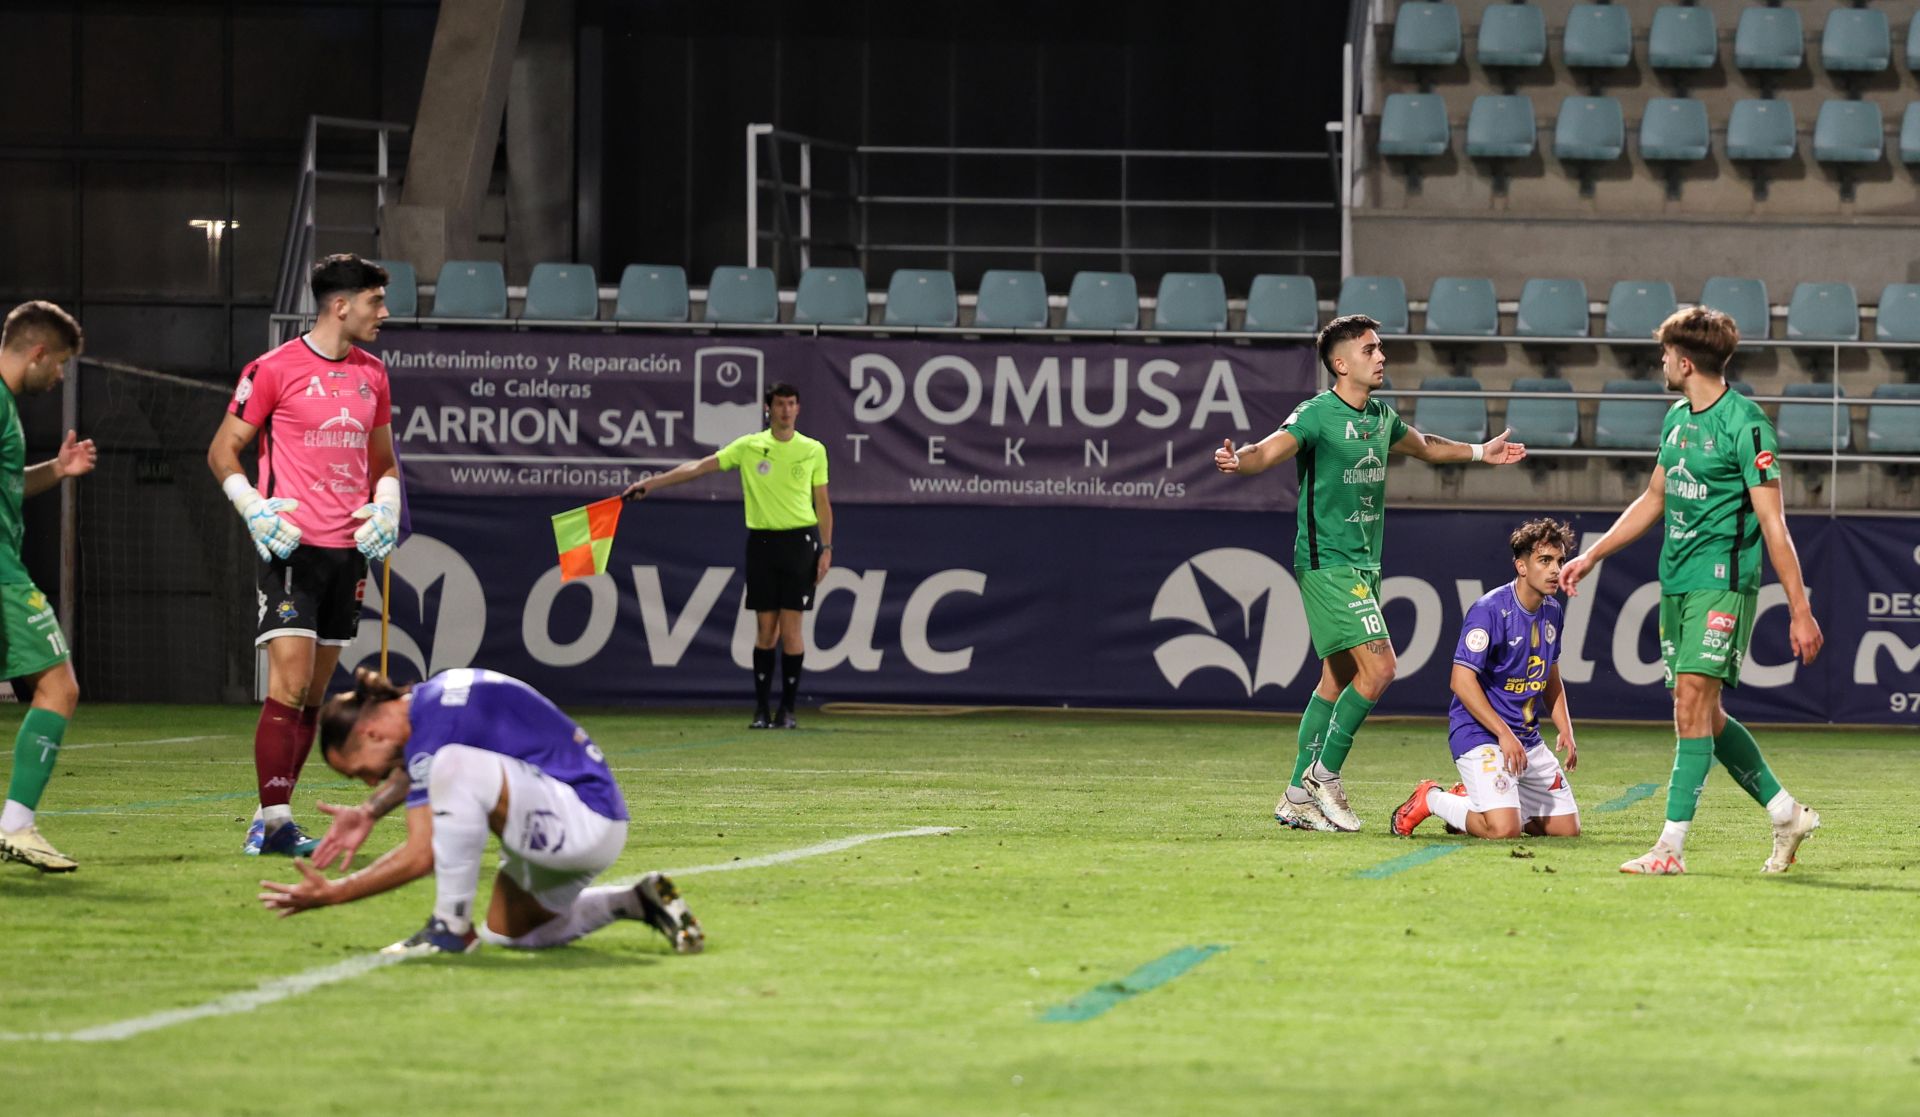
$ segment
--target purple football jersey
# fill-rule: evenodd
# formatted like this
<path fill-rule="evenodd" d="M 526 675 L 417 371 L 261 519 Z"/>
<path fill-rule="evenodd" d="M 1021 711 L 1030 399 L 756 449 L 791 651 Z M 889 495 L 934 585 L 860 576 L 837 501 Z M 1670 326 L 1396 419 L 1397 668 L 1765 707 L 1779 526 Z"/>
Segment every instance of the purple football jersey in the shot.
<path fill-rule="evenodd" d="M 1563 610 L 1558 598 L 1547 596 L 1536 613 L 1527 613 L 1518 602 L 1512 582 L 1483 595 L 1467 611 L 1453 661 L 1474 671 L 1496 715 L 1510 728 L 1523 746 L 1530 748 L 1542 741 L 1537 725 L 1541 711 L 1537 703 L 1557 658 Z M 1478 723 L 1456 696 L 1450 706 L 1449 747 L 1455 758 L 1493 740 L 1493 734 Z"/>

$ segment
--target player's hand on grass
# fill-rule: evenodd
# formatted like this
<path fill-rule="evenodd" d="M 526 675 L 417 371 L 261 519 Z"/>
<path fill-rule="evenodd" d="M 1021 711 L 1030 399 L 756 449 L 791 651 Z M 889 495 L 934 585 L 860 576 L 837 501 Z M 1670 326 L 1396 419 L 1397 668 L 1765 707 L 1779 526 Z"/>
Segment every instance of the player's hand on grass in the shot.
<path fill-rule="evenodd" d="M 1561 735 L 1556 742 L 1558 751 L 1564 755 L 1563 768 L 1569 772 L 1574 771 L 1577 766 L 1577 746 L 1573 737 L 1569 735 Z"/>
<path fill-rule="evenodd" d="M 1593 562 L 1585 556 L 1577 556 L 1565 563 L 1561 568 L 1558 586 L 1571 596 L 1577 596 L 1579 582 L 1591 572 Z"/>
<path fill-rule="evenodd" d="M 58 477 L 76 477 L 91 472 L 95 467 L 97 456 L 95 444 L 92 439 L 78 440 L 76 431 L 69 430 L 55 458 L 55 472 Z"/>
<path fill-rule="evenodd" d="M 1790 625 L 1790 648 L 1803 664 L 1811 664 L 1819 653 L 1824 643 L 1824 636 L 1810 609 L 1793 616 Z"/>
<path fill-rule="evenodd" d="M 341 859 L 340 871 L 349 871 L 357 851 L 371 833 L 375 820 L 370 812 L 358 806 L 339 806 L 322 802 L 317 803 L 317 809 L 333 818 L 331 824 L 314 851 L 313 860 L 318 869 L 330 868 L 336 858 Z"/>
<path fill-rule="evenodd" d="M 1234 450 L 1231 439 L 1223 440 L 1223 447 L 1215 452 L 1214 458 L 1217 469 L 1223 473 L 1234 473 L 1239 470 L 1240 462 L 1239 456 Z"/>
<path fill-rule="evenodd" d="M 1526 750 L 1512 733 L 1507 733 L 1499 745 L 1502 752 L 1504 765 L 1509 774 L 1517 777 L 1524 772 L 1527 766 Z"/>
<path fill-rule="evenodd" d="M 1483 445 L 1483 453 L 1482 460 L 1493 465 L 1515 464 L 1525 459 L 1527 452 L 1524 444 L 1510 439 L 1511 428 L 1507 428 L 1498 436 Z"/>
<path fill-rule="evenodd" d="M 265 890 L 257 896 L 265 909 L 276 913 L 282 918 L 331 903 L 332 884 L 304 858 L 295 858 L 293 864 L 303 878 L 298 884 L 284 884 L 263 880 L 259 884 Z"/>

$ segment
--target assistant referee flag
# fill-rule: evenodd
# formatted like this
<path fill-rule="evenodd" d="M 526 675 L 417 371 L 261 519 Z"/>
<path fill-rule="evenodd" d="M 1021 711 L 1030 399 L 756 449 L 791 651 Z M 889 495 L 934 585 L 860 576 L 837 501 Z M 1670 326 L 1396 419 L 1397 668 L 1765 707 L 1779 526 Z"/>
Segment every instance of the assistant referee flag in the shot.
<path fill-rule="evenodd" d="M 616 496 L 551 516 L 563 581 L 597 574 L 605 571 L 623 502 L 622 497 Z"/>

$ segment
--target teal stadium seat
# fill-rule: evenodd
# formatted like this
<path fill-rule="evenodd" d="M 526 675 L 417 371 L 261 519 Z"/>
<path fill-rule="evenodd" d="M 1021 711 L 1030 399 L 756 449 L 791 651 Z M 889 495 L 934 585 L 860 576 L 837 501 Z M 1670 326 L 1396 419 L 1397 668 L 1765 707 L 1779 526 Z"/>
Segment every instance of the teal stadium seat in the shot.
<path fill-rule="evenodd" d="M 977 291 L 974 325 L 991 328 L 1040 328 L 1048 325 L 1049 315 L 1044 277 L 1037 271 L 1004 270 L 994 269 L 986 272 L 981 278 Z"/>
<path fill-rule="evenodd" d="M 1790 71 L 1799 69 L 1804 59 L 1804 32 L 1800 13 L 1791 7 L 1766 7 L 1752 6 L 1743 11 L 1736 27 L 1734 47 L 1735 68 L 1750 71 Z"/>
<path fill-rule="evenodd" d="M 1679 308 L 1672 283 L 1663 281 L 1627 280 L 1614 283 L 1608 299 L 1604 331 L 1607 338 L 1648 340 L 1662 322 Z"/>
<path fill-rule="evenodd" d="M 1629 15 L 1624 5 L 1584 3 L 1573 6 L 1568 13 L 1563 39 L 1563 61 L 1568 67 L 1587 69 L 1618 69 L 1630 66 L 1632 55 L 1632 33 Z"/>
<path fill-rule="evenodd" d="M 1260 275 L 1255 277 L 1248 294 L 1242 329 L 1249 332 L 1314 333 L 1318 328 L 1317 288 L 1312 278 L 1307 276 Z"/>
<path fill-rule="evenodd" d="M 1709 8 L 1669 5 L 1655 11 L 1648 38 L 1648 59 L 1650 67 L 1657 70 L 1703 70 L 1713 68 L 1717 59 L 1718 38 L 1714 14 Z"/>
<path fill-rule="evenodd" d="M 1859 312 L 1857 296 L 1851 284 L 1802 282 L 1796 286 L 1788 308 L 1786 337 L 1791 340 L 1854 341 L 1859 339 Z"/>
<path fill-rule="evenodd" d="M 502 267 L 498 262 L 449 260 L 443 266 L 438 275 L 432 318 L 504 319 L 507 315 L 507 291 Z"/>
<path fill-rule="evenodd" d="M 1409 66 L 1452 66 L 1460 60 L 1463 45 L 1459 9 L 1452 4 L 1415 0 L 1400 5 L 1396 14 L 1390 58 L 1394 64 Z"/>
<path fill-rule="evenodd" d="M 1386 98 L 1381 115 L 1379 150 L 1383 156 L 1418 158 L 1444 155 L 1450 147 L 1450 130 L 1443 96 L 1429 93 L 1393 93 Z"/>
<path fill-rule="evenodd" d="M 415 269 L 410 263 L 404 261 L 376 260 L 376 264 L 387 270 L 389 277 L 385 290 L 385 304 L 391 317 L 412 318 L 418 315 L 418 287 Z"/>
<path fill-rule="evenodd" d="M 1869 406 L 1867 427 L 1867 451 L 1874 453 L 1920 454 L 1920 406 Z M 1872 398 L 1878 400 L 1920 400 L 1920 384 L 1880 384 L 1873 390 Z"/>
<path fill-rule="evenodd" d="M 1456 397 L 1422 399 L 1418 401 L 1417 424 L 1421 432 L 1463 442 L 1482 443 L 1488 438 L 1488 409 L 1485 397 L 1473 398 Z M 1470 377 L 1441 377 L 1427 377 L 1419 387 L 1424 391 L 1482 391 L 1483 387 L 1477 379 Z"/>
<path fill-rule="evenodd" d="M 1524 158 L 1532 155 L 1536 147 L 1535 121 L 1531 99 L 1524 95 L 1487 95 L 1476 96 L 1470 111 L 1465 146 L 1468 156 L 1482 158 Z"/>
<path fill-rule="evenodd" d="M 1822 105 L 1814 130 L 1814 152 L 1816 160 L 1827 163 L 1872 163 L 1881 160 L 1884 145 L 1883 122 L 1880 107 L 1874 101 L 1828 100 Z"/>
<path fill-rule="evenodd" d="M 1917 15 L 1910 24 L 1908 36 L 1906 42 L 1906 56 L 1909 69 L 1920 73 L 1920 15 Z"/>
<path fill-rule="evenodd" d="M 1920 342 L 1920 284 L 1897 283 L 1884 286 L 1877 305 L 1876 340 L 1886 342 L 1909 343 Z"/>
<path fill-rule="evenodd" d="M 1504 3 L 1487 6 L 1482 13 L 1477 42 L 1477 58 L 1482 66 L 1526 68 L 1542 65 L 1546 57 L 1547 43 L 1544 14 L 1540 8 L 1528 3 Z"/>
<path fill-rule="evenodd" d="M 1379 334 L 1407 334 L 1410 330 L 1408 305 L 1404 281 L 1397 277 L 1367 276 L 1350 276 L 1343 281 L 1336 308 L 1336 315 L 1366 314 L 1380 323 Z"/>
<path fill-rule="evenodd" d="M 1640 128 L 1640 144 L 1642 157 L 1648 160 L 1682 162 L 1704 160 L 1710 153 L 1710 131 L 1704 102 L 1688 98 L 1653 98 L 1647 102 Z"/>
<path fill-rule="evenodd" d="M 769 268 L 723 266 L 715 268 L 709 281 L 704 321 L 712 323 L 762 324 L 777 323 L 779 315 L 778 295 L 773 273 Z"/>
<path fill-rule="evenodd" d="M 1555 157 L 1563 160 L 1610 161 L 1620 158 L 1625 148 L 1623 109 L 1619 100 L 1606 96 L 1569 96 L 1563 100 L 1556 123 L 1554 146 Z"/>
<path fill-rule="evenodd" d="M 1588 337 L 1590 332 L 1587 293 L 1583 282 L 1576 279 L 1536 279 L 1526 281 L 1519 301 L 1516 322 L 1516 335 L 1530 337 Z"/>
<path fill-rule="evenodd" d="M 1498 332 L 1498 309 L 1495 288 L 1490 279 L 1444 277 L 1435 280 L 1430 291 L 1425 321 L 1426 333 L 1432 335 L 1469 336 L 1496 336 Z"/>
<path fill-rule="evenodd" d="M 958 305 L 955 281 L 952 273 L 943 269 L 897 269 L 890 278 L 883 319 L 883 325 L 899 327 L 953 327 L 958 322 Z"/>
<path fill-rule="evenodd" d="M 1597 448 L 1657 450 L 1665 415 L 1673 404 L 1666 400 L 1628 400 L 1602 399 L 1596 409 L 1594 443 Z M 1661 385 L 1651 380 L 1614 380 L 1606 383 L 1601 390 L 1607 395 L 1634 394 L 1661 394 Z"/>
<path fill-rule="evenodd" d="M 1223 279 L 1216 273 L 1163 273 L 1157 292 L 1154 325 L 1157 330 L 1216 331 L 1227 329 L 1227 301 Z"/>
<path fill-rule="evenodd" d="M 567 263 L 541 263 L 536 265 L 530 276 L 521 316 L 527 319 L 565 321 L 595 321 L 599 314 L 599 300 L 597 278 L 592 266 Z"/>
<path fill-rule="evenodd" d="M 1920 102 L 1909 103 L 1904 111 L 1899 139 L 1899 156 L 1902 162 L 1907 164 L 1920 163 Z M 1920 25 L 1920 18 L 1916 18 L 1916 25 Z"/>
<path fill-rule="evenodd" d="M 1798 382 L 1787 385 L 1783 394 L 1796 399 L 1819 400 L 1827 402 L 1785 402 L 1780 405 L 1775 424 L 1780 449 L 1787 451 L 1845 452 L 1851 448 L 1851 418 L 1844 401 L 1837 406 L 1833 403 L 1834 391 L 1832 384 Z"/>
<path fill-rule="evenodd" d="M 1778 99 L 1745 99 L 1735 102 L 1727 126 L 1727 156 L 1733 160 L 1778 161 L 1794 158 L 1797 148 L 1797 129 L 1791 103 Z"/>
<path fill-rule="evenodd" d="M 1512 429 L 1514 438 L 1531 448 L 1571 448 L 1577 444 L 1579 432 L 1579 406 L 1577 400 L 1552 397 L 1574 391 L 1570 382 L 1560 379 L 1530 377 L 1516 379 L 1512 386 L 1514 391 L 1530 393 L 1526 396 L 1509 399 L 1504 425 Z"/>
<path fill-rule="evenodd" d="M 1075 274 L 1069 291 L 1065 327 L 1074 329 L 1129 330 L 1137 328 L 1139 319 L 1139 304 L 1136 280 L 1128 273 L 1083 271 Z"/>
<path fill-rule="evenodd" d="M 1756 390 L 1751 384 L 1744 381 L 1728 380 L 1728 387 L 1737 393 L 1752 399 L 1757 395 Z"/>
<path fill-rule="evenodd" d="M 689 320 L 689 297 L 685 271 L 677 265 L 632 264 L 624 269 L 616 297 L 614 320 L 619 321 L 669 323 L 683 323 Z"/>
<path fill-rule="evenodd" d="M 859 268 L 843 267 L 814 267 L 802 272 L 796 291 L 794 323 L 821 325 L 865 325 L 868 320 L 868 298 L 864 273 Z"/>
<path fill-rule="evenodd" d="M 1743 339 L 1764 340 L 1770 336 L 1770 310 L 1765 282 L 1759 279 L 1715 276 L 1704 282 L 1699 304 L 1724 312 L 1733 318 Z"/>
<path fill-rule="evenodd" d="M 1830 72 L 1867 73 L 1886 71 L 1891 65 L 1891 36 L 1888 15 L 1883 11 L 1870 8 L 1840 8 L 1829 13 L 1823 30 L 1821 51 L 1823 66 Z"/>

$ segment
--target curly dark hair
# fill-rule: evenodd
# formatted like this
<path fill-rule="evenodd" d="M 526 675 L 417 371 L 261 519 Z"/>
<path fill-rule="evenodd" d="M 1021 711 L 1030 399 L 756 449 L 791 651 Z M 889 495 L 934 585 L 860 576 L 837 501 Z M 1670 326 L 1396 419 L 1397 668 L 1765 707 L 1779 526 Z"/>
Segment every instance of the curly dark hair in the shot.
<path fill-rule="evenodd" d="M 1513 556 L 1517 559 L 1524 559 L 1530 556 L 1537 547 L 1544 544 L 1556 547 L 1561 550 L 1563 560 L 1573 558 L 1576 552 L 1577 537 L 1570 524 L 1547 517 L 1541 517 L 1524 523 L 1511 534 L 1509 541 Z"/>

